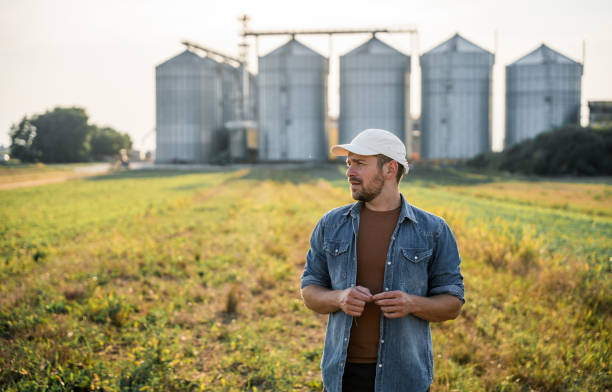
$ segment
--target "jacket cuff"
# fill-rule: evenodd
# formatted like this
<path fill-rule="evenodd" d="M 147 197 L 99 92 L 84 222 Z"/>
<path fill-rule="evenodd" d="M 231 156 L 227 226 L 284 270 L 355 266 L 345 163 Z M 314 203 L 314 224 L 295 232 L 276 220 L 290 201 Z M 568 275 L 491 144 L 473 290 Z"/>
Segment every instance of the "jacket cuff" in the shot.
<path fill-rule="evenodd" d="M 429 296 L 437 295 L 442 294 L 448 294 L 456 297 L 463 303 L 465 303 L 464 294 L 464 289 L 456 285 L 447 285 L 445 286 L 441 286 L 434 288 L 429 291 Z"/>
<path fill-rule="evenodd" d="M 301 279 L 301 289 L 302 289 L 307 286 L 312 285 L 316 285 L 324 287 L 329 288 L 328 283 L 318 279 L 312 276 L 308 276 Z"/>

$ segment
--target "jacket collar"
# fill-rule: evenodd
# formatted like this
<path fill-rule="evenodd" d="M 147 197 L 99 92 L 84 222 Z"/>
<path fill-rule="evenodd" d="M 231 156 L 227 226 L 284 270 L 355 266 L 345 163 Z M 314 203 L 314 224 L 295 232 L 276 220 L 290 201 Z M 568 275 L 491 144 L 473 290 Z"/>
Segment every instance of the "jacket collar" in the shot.
<path fill-rule="evenodd" d="M 415 216 L 413 208 L 405 199 L 402 193 L 400 193 L 402 207 L 400 212 L 399 221 L 400 223 L 407 219 L 408 219 L 415 223 L 418 223 Z M 346 216 L 350 214 L 353 219 L 355 219 L 359 217 L 361 209 L 364 203 L 365 202 L 360 201 L 356 201 L 344 214 Z"/>

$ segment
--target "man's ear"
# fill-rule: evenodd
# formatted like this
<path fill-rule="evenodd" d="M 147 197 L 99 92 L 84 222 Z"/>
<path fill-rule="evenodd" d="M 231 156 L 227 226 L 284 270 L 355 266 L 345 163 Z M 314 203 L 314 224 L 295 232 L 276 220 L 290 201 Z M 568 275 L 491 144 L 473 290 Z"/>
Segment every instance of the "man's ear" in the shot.
<path fill-rule="evenodd" d="M 396 161 L 392 160 L 386 165 L 386 174 L 395 176 L 397 172 L 398 169 L 399 171 L 398 164 Z"/>

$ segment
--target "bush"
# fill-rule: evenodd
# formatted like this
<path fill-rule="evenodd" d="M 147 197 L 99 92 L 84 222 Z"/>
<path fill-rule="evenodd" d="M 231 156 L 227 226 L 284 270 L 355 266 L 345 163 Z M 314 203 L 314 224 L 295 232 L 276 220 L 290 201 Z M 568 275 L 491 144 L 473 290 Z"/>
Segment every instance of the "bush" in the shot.
<path fill-rule="evenodd" d="M 583 128 L 571 124 L 539 135 L 535 138 L 526 140 L 500 153 L 489 153 L 481 154 L 467 162 L 469 166 L 527 174 L 546 175 L 564 175 L 587 176 L 612 175 L 612 128 L 599 129 Z"/>

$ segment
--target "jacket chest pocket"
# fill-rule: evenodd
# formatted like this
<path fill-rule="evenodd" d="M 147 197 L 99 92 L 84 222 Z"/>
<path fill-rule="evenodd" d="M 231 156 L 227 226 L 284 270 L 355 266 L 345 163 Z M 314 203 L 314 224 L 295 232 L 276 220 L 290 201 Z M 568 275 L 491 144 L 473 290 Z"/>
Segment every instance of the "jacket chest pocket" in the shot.
<path fill-rule="evenodd" d="M 411 294 L 419 295 L 423 296 L 427 294 L 428 288 L 428 266 L 433 254 L 433 249 L 429 248 L 400 248 L 399 279 L 399 285 L 400 289 Z"/>
<path fill-rule="evenodd" d="M 349 252 L 350 242 L 334 241 L 329 240 L 324 242 L 324 250 L 326 254 L 328 270 L 331 282 L 332 282 L 332 289 L 343 289 L 347 287 L 346 280 L 347 274 L 347 270 L 349 267 Z"/>

